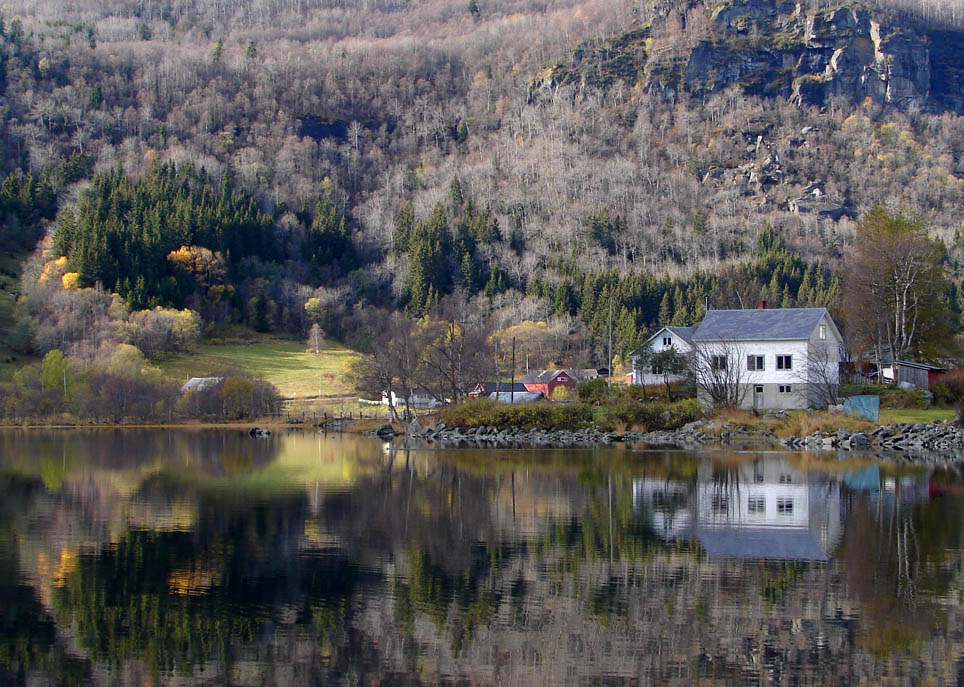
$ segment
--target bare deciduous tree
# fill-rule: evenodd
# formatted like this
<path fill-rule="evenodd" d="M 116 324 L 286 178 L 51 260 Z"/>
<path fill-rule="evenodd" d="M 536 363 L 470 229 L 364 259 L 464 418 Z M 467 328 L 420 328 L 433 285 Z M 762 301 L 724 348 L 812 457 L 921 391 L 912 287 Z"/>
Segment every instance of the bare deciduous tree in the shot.
<path fill-rule="evenodd" d="M 839 356 L 834 349 L 835 344 L 817 345 L 811 344 L 808 351 L 806 368 L 795 370 L 795 380 L 802 384 L 807 385 L 809 403 L 818 408 L 826 408 L 831 405 L 837 405 L 841 403 L 839 378 Z"/>
<path fill-rule="evenodd" d="M 727 341 L 699 342 L 690 353 L 688 367 L 697 387 L 698 396 L 701 400 L 718 407 L 739 407 L 744 401 L 747 389 L 747 381 L 744 366 L 745 352 L 742 346 Z"/>

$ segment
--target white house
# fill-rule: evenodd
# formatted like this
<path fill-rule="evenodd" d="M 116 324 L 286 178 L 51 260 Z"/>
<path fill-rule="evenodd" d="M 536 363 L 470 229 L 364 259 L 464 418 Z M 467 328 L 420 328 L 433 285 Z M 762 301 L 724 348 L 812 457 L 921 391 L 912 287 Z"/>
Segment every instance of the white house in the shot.
<path fill-rule="evenodd" d="M 839 384 L 839 363 L 842 358 L 843 338 L 826 308 L 768 309 L 763 307 L 752 310 L 710 310 L 692 335 L 699 400 L 708 405 L 713 399 L 708 390 L 712 384 L 723 384 L 736 391 L 731 397 L 740 407 L 760 410 L 783 409 L 804 409 L 826 405 L 827 390 Z"/>
<path fill-rule="evenodd" d="M 434 396 L 430 391 L 423 389 L 417 388 L 412 389 L 408 398 L 408 403 L 412 408 L 421 409 L 432 409 L 440 407 L 441 403 Z M 381 401 L 383 405 L 391 405 L 397 408 L 406 406 L 406 398 L 403 393 L 396 393 L 393 389 L 390 399 L 388 392 L 383 391 Z"/>
<path fill-rule="evenodd" d="M 674 348 L 680 355 L 687 355 L 692 350 L 692 338 L 695 327 L 665 326 L 652 335 L 642 346 L 632 352 L 633 368 L 631 383 L 639 385 L 655 385 L 682 380 L 682 375 L 664 375 L 664 371 L 657 366 L 650 363 L 646 363 L 644 353 L 650 351 L 658 353 Z"/>

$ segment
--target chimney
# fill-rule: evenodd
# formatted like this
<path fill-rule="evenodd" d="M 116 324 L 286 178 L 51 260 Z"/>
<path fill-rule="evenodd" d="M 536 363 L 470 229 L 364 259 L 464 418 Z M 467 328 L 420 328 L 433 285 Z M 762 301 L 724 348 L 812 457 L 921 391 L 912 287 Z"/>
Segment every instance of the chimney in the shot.
<path fill-rule="evenodd" d="M 761 309 L 762 310 L 767 308 L 767 302 L 764 300 L 759 300 L 757 304 L 757 309 Z"/>

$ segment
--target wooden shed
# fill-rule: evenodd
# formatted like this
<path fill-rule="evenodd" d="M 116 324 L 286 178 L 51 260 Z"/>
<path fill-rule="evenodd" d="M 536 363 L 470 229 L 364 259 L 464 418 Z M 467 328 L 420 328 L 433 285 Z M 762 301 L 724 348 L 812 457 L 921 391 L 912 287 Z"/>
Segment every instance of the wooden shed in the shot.
<path fill-rule="evenodd" d="M 571 391 L 576 390 L 576 376 L 568 370 L 537 370 L 531 372 L 521 379 L 521 383 L 525 385 L 527 391 L 534 392 L 540 392 L 548 398 L 552 398 L 552 393 L 557 387 L 562 386 Z"/>

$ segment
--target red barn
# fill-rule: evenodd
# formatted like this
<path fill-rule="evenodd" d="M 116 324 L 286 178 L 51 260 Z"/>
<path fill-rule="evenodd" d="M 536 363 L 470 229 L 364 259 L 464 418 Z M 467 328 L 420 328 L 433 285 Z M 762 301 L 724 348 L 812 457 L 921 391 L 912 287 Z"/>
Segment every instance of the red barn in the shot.
<path fill-rule="evenodd" d="M 557 387 L 562 386 L 571 391 L 576 390 L 576 377 L 568 370 L 537 370 L 531 372 L 522 378 L 521 382 L 525 387 L 527 391 L 543 393 L 547 398 L 551 398 L 553 392 Z"/>

